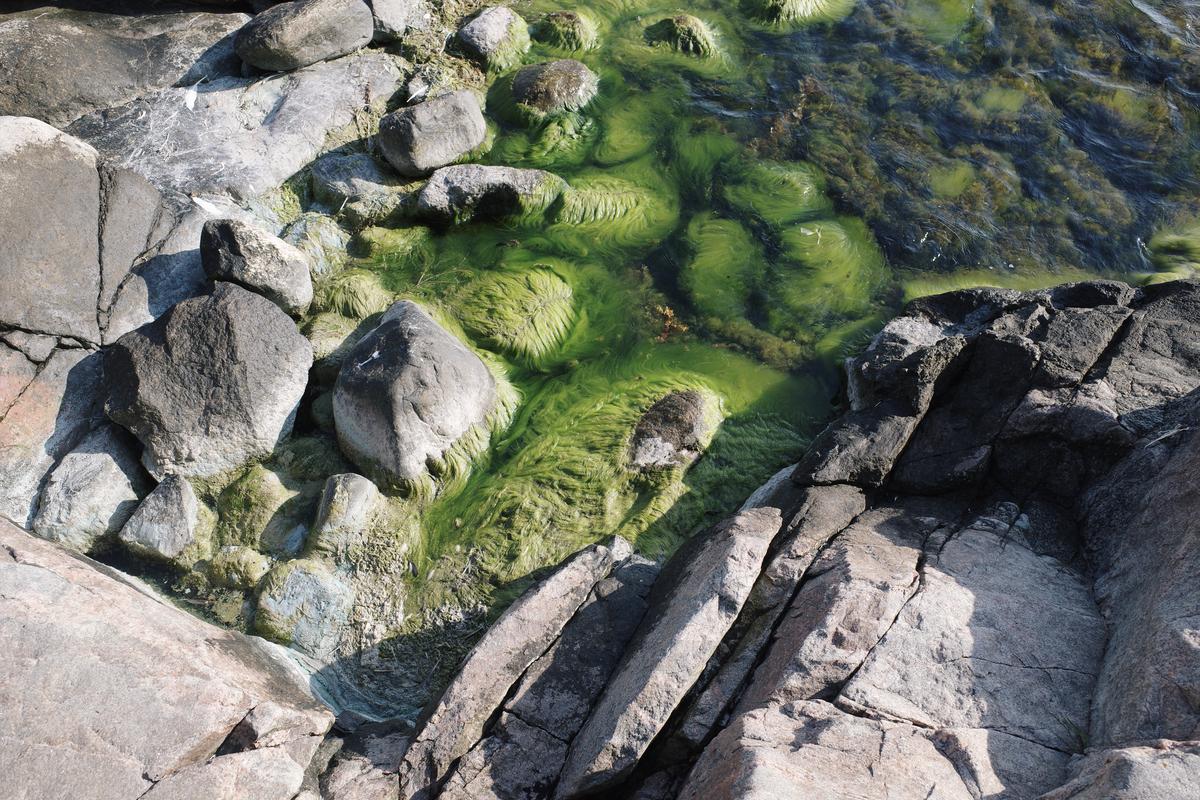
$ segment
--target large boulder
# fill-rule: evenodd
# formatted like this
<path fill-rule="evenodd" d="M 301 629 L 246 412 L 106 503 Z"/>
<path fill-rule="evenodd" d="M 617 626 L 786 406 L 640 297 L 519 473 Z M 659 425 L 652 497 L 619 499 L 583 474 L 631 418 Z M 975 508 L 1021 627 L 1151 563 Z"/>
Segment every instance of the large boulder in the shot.
<path fill-rule="evenodd" d="M 566 183 L 557 176 L 543 170 L 469 164 L 443 167 L 433 174 L 417 198 L 417 213 L 439 223 L 454 223 L 478 220 L 518 218 L 543 212 L 561 195 Z"/>
<path fill-rule="evenodd" d="M 375 24 L 371 9 L 364 0 L 292 0 L 272 7 L 257 15 L 238 32 L 235 43 L 237 55 L 252 66 L 267 71 L 289 71 L 347 54 L 368 44 L 373 37 Z"/>
<path fill-rule="evenodd" d="M 413 800 L 426 800 L 435 796 L 450 766 L 465 754 L 482 737 L 486 723 L 528 668 L 554 644 L 563 628 L 586 601 L 596 584 L 607 576 L 615 561 L 629 555 L 629 544 L 617 538 L 611 546 L 600 544 L 582 550 L 512 604 L 470 652 L 442 696 L 423 714 L 423 722 L 399 766 L 401 796 Z"/>
<path fill-rule="evenodd" d="M 265 296 L 290 314 L 303 314 L 314 297 L 308 257 L 294 246 L 252 225 L 233 219 L 207 220 L 201 233 L 200 246 L 202 264 L 208 277 L 215 281 L 230 281 Z"/>
<path fill-rule="evenodd" d="M 316 559 L 297 559 L 277 565 L 262 578 L 255 616 L 255 629 L 261 634 L 282 644 L 286 644 L 321 662 L 329 662 L 341 640 L 342 630 L 347 626 L 355 599 L 353 590 L 344 576 L 331 570 L 324 562 Z"/>
<path fill-rule="evenodd" d="M 402 108 L 383 118 L 376 140 L 388 161 L 402 175 L 418 177 L 453 162 L 481 145 L 486 137 L 486 124 L 475 95 L 466 89 L 433 98 L 413 106 Z"/>
<path fill-rule="evenodd" d="M 595 793 L 611 788 L 631 773 L 646 750 L 695 683 L 736 618 L 751 589 L 769 545 L 781 526 L 779 510 L 764 508 L 745 511 L 692 540 L 668 564 L 652 592 L 649 609 L 622 662 L 608 682 L 590 717 L 573 741 L 557 786 L 556 796 L 564 798 Z"/>
<path fill-rule="evenodd" d="M 288 74 L 255 79 L 231 76 L 214 79 L 193 96 L 190 87 L 173 87 L 152 92 L 123 105 L 84 116 L 69 129 L 118 164 L 140 173 L 164 193 L 174 197 L 225 194 L 248 199 L 277 187 L 312 161 L 327 147 L 328 136 L 357 122 L 365 106 L 379 110 L 401 85 L 401 72 L 393 58 L 382 52 L 363 52 L 312 65 Z M 195 251 L 196 239 L 188 246 Z"/>
<path fill-rule="evenodd" d="M 334 414 L 339 442 L 347 457 L 382 482 L 406 485 L 426 475 L 431 465 L 440 463 L 455 444 L 474 429 L 486 429 L 488 417 L 497 405 L 496 379 L 477 355 L 439 325 L 415 303 L 401 300 L 384 313 L 377 326 L 349 352 L 337 377 L 334 396 Z"/>
<path fill-rule="evenodd" d="M 219 283 L 211 294 L 182 302 L 157 321 L 124 336 L 108 349 L 106 358 L 107 414 L 141 440 L 145 448 L 142 462 L 158 479 L 169 473 L 200 477 L 213 476 L 270 453 L 290 432 L 312 361 L 312 348 L 296 329 L 295 324 L 272 302 L 230 283 Z"/>
<path fill-rule="evenodd" d="M 22 77 L 0 84 L 0 114 L 35 117 L 61 129 L 86 113 L 128 102 L 145 93 L 174 85 L 191 86 L 206 78 L 235 74 L 240 66 L 232 48 L 233 33 L 250 18 L 242 13 L 146 13 L 97 13 L 41 4 L 31 11 L 0 18 L 0 73 Z"/>
<path fill-rule="evenodd" d="M 48 473 L 60 459 L 70 452 L 87 433 L 103 421 L 102 380 L 102 354 L 94 351 L 62 348 L 53 352 L 37 374 L 0 420 L 0 491 L 0 516 L 26 527 L 32 524 L 41 491 Z"/>
<path fill-rule="evenodd" d="M 512 88 L 513 99 L 518 103 L 543 114 L 581 110 L 596 96 L 600 79 L 585 65 L 578 61 L 570 59 L 563 59 L 524 67 L 513 77 Z"/>
<path fill-rule="evenodd" d="M 144 586 L 0 521 L 0 661 L 5 678 L 0 690 L 0 764 L 4 772 L 7 796 L 26 798 L 73 796 L 107 800 L 131 800 L 142 797 L 254 798 L 258 800 L 290 800 L 299 789 L 306 768 L 333 716 L 309 695 L 307 678 L 276 646 L 210 625 L 154 597 Z M 249 779 L 250 762 L 257 777 L 241 795 L 231 790 L 229 772 L 240 770 Z"/>
<path fill-rule="evenodd" d="M 494 6 L 485 9 L 458 30 L 458 40 L 466 51 L 483 62 L 490 70 L 504 70 L 516 64 L 531 45 L 527 22 L 507 6 Z"/>
<path fill-rule="evenodd" d="M 40 536 L 81 552 L 86 552 L 101 538 L 117 533 L 134 512 L 140 500 L 150 489 L 150 483 L 139 464 L 136 446 L 127 433 L 108 423 L 86 435 L 75 448 L 63 458 L 50 474 L 40 499 L 39 510 L 32 529 Z"/>
<path fill-rule="evenodd" d="M 96 309 L 100 288 L 99 252 L 101 199 L 97 155 L 92 147 L 41 122 L 27 118 L 4 117 L 0 119 L 0 202 L 0 236 L 6 244 L 0 254 L 0 282 L 5 288 L 0 295 L 0 323 L 37 332 L 68 336 L 93 344 L 100 340 Z"/>

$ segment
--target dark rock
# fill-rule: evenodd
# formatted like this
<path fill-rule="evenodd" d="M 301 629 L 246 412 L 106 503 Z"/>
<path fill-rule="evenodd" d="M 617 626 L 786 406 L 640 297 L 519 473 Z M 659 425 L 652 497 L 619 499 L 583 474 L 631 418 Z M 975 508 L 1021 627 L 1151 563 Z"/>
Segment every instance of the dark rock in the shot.
<path fill-rule="evenodd" d="M 312 361 L 311 347 L 276 304 L 230 283 L 219 283 L 211 294 L 184 301 L 153 323 L 124 336 L 108 349 L 106 358 L 107 414 L 140 439 L 145 447 L 143 461 L 153 475 L 213 476 L 270 453 L 290 432 Z"/>
<path fill-rule="evenodd" d="M 372 476 L 386 483 L 410 484 L 428 473 L 429 467 L 443 461 L 450 449 L 466 435 L 486 435 L 488 418 L 497 403 L 496 381 L 479 357 L 439 325 L 414 302 L 400 300 L 383 315 L 377 326 L 354 346 L 343 363 L 335 386 L 334 412 L 339 442 L 345 455 Z"/>
<path fill-rule="evenodd" d="M 248 64 L 266 71 L 289 71 L 348 54 L 368 44 L 374 36 L 375 21 L 370 8 L 364 0 L 292 0 L 275 6 L 257 15 L 238 32 L 235 42 L 236 53 Z"/>
<path fill-rule="evenodd" d="M 580 61 L 564 59 L 521 68 L 513 78 L 512 93 L 516 102 L 543 114 L 579 110 L 585 107 L 594 97 L 598 90 L 599 78 Z"/>
<path fill-rule="evenodd" d="M 719 419 L 715 399 L 698 390 L 671 392 L 654 403 L 640 418 L 634 431 L 630 445 L 630 463 L 634 468 L 644 470 L 659 470 L 688 465 L 699 458 L 711 438 Z"/>
<path fill-rule="evenodd" d="M 417 213 L 439 223 L 450 223 L 492 219 L 517 218 L 544 212 L 561 195 L 566 183 L 554 174 L 541 170 L 471 164 L 443 167 L 433 174 L 417 199 Z"/>
<path fill-rule="evenodd" d="M 418 104 L 399 109 L 383 118 L 376 140 L 389 163 L 403 175 L 413 177 L 425 175 L 440 167 L 452 163 L 481 145 L 486 137 L 486 125 L 476 96 L 468 90 L 461 90 L 430 99 Z"/>
<path fill-rule="evenodd" d="M 230 281 L 262 295 L 291 315 L 304 314 L 312 300 L 313 289 L 308 258 L 294 246 L 258 228 L 234 219 L 205 221 L 200 240 L 201 261 L 207 276 L 215 281 Z"/>

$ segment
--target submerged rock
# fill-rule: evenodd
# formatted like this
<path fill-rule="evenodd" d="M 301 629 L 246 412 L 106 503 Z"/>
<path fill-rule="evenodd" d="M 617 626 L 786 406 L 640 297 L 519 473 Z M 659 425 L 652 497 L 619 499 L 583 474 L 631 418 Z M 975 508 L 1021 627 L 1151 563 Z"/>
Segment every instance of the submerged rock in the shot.
<path fill-rule="evenodd" d="M 598 91 L 599 79 L 588 67 L 576 60 L 564 59 L 525 67 L 517 72 L 512 81 L 512 95 L 516 102 L 542 114 L 581 110 L 592 100 Z"/>
<path fill-rule="evenodd" d="M 211 294 L 184 301 L 154 323 L 125 335 L 106 352 L 107 414 L 136 435 L 146 448 L 142 459 L 150 473 L 160 478 L 169 473 L 200 477 L 213 476 L 270 453 L 290 433 L 299 401 L 306 386 L 313 351 L 292 322 L 274 303 L 230 283 L 219 283 Z"/>
<path fill-rule="evenodd" d="M 703 20 L 688 14 L 679 14 L 663 19 L 647 28 L 644 36 L 650 44 L 664 44 L 681 53 L 701 57 L 710 57 L 717 54 L 718 49 L 713 32 Z"/>
<path fill-rule="evenodd" d="M 688 465 L 701 455 L 712 436 L 719 418 L 714 397 L 696 389 L 670 393 L 656 402 L 643 414 L 634 431 L 630 446 L 630 462 L 635 469 L 653 471 Z"/>
<path fill-rule="evenodd" d="M 541 42 L 566 50 L 577 51 L 593 50 L 598 44 L 599 37 L 596 23 L 586 11 L 563 10 L 550 12 L 541 18 L 533 29 L 534 38 Z"/>
<path fill-rule="evenodd" d="M 388 162 L 404 176 L 418 177 L 453 162 L 481 145 L 485 139 L 487 128 L 476 96 L 471 91 L 462 90 L 430 99 L 416 105 L 402 108 L 383 118 L 376 139 Z"/>
<path fill-rule="evenodd" d="M 469 54 L 478 58 L 491 70 L 503 70 L 513 66 L 530 47 L 530 39 L 526 21 L 505 5 L 487 8 L 458 30 L 458 38 L 463 47 Z"/>
<path fill-rule="evenodd" d="M 237 55 L 252 66 L 268 71 L 289 71 L 344 55 L 368 44 L 374 35 L 375 20 L 370 8 L 364 0 L 292 0 L 262 11 L 239 31 L 235 44 Z"/>
<path fill-rule="evenodd" d="M 201 260 L 206 273 L 213 281 L 230 281 L 263 295 L 290 314 L 297 315 L 305 312 L 312 300 L 313 290 L 308 258 L 295 247 L 264 231 L 237 219 L 208 220 L 203 227 L 200 242 Z"/>
<path fill-rule="evenodd" d="M 435 172 L 417 198 L 417 212 L 437 222 L 448 223 L 490 219 L 519 218 L 545 212 L 567 186 L 561 178 L 543 170 L 477 165 L 446 166 Z"/>
<path fill-rule="evenodd" d="M 378 325 L 348 353 L 338 376 L 334 397 L 334 412 L 339 442 L 345 455 L 381 482 L 408 485 L 428 474 L 431 467 L 440 472 L 453 447 L 467 435 L 486 436 L 489 415 L 496 409 L 496 380 L 478 357 L 414 303 L 406 300 L 394 304 L 381 318 Z"/>

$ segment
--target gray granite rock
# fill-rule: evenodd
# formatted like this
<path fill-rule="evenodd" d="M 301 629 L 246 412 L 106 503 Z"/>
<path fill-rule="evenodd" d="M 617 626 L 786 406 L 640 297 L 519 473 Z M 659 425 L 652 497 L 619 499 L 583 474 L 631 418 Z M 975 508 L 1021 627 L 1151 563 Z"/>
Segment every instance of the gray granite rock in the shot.
<path fill-rule="evenodd" d="M 444 167 L 433 174 L 417 198 L 417 213 L 438 223 L 450 223 L 493 219 L 518 218 L 544 212 L 560 196 L 566 183 L 554 174 L 541 170 L 470 164 Z"/>
<path fill-rule="evenodd" d="M 251 66 L 268 71 L 290 71 L 348 54 L 368 44 L 374 36 L 375 23 L 370 6 L 363 0 L 293 0 L 272 7 L 258 14 L 237 33 L 235 49 L 239 57 Z"/>
<path fill-rule="evenodd" d="M 504 70 L 515 64 L 531 45 L 527 23 L 507 6 L 494 6 L 487 8 L 459 29 L 458 40 L 467 53 L 481 60 L 490 70 Z"/>
<path fill-rule="evenodd" d="M 312 349 L 291 321 L 274 303 L 234 285 L 220 282 L 211 294 L 182 302 L 157 321 L 122 337 L 106 351 L 107 415 L 139 437 L 145 447 L 143 461 L 150 473 L 160 478 L 169 473 L 201 477 L 213 476 L 270 453 L 290 432 L 312 361 Z"/>
<path fill-rule="evenodd" d="M 119 538 L 131 550 L 140 555 L 171 561 L 177 560 L 196 545 L 198 538 L 206 533 L 199 502 L 189 481 L 176 475 L 168 475 L 146 496 L 120 531 Z"/>
<path fill-rule="evenodd" d="M 299 315 L 306 311 L 313 298 L 313 288 L 308 257 L 294 246 L 259 228 L 234 219 L 208 220 L 202 230 L 200 242 L 201 261 L 208 277 L 215 281 L 230 281 L 260 294 L 279 305 L 288 314 Z"/>
<path fill-rule="evenodd" d="M 656 401 L 639 419 L 631 439 L 629 461 L 634 468 L 650 471 L 689 465 L 700 457 L 712 436 L 719 418 L 715 398 L 696 390 L 673 392 Z"/>
<path fill-rule="evenodd" d="M 399 109 L 383 118 L 376 140 L 386 159 L 401 175 L 416 177 L 428 174 L 434 170 L 452 163 L 479 147 L 486 137 L 487 127 L 475 94 L 467 90 L 459 90 Z"/>

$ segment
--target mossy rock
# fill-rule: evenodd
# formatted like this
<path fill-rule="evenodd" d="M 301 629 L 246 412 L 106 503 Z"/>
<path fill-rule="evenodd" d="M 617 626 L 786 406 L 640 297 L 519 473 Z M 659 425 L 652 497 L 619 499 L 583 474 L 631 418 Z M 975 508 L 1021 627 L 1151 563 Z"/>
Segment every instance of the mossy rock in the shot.
<path fill-rule="evenodd" d="M 769 23 L 799 25 L 823 22 L 835 22 L 847 16 L 854 10 L 857 0 L 745 0 L 744 6 L 751 15 Z"/>
<path fill-rule="evenodd" d="M 466 293 L 463 309 L 459 315 L 465 329 L 483 346 L 520 359 L 532 365 L 537 365 L 550 357 L 564 340 L 575 320 L 575 312 L 572 289 L 568 283 L 549 269 L 535 269 L 527 272 L 489 274 L 479 279 Z"/>
<path fill-rule="evenodd" d="M 236 545 L 224 546 L 208 561 L 206 569 L 208 580 L 214 586 L 251 592 L 271 567 L 271 559 L 248 547 Z"/>
<path fill-rule="evenodd" d="M 220 546 L 240 545 L 264 552 L 286 555 L 297 553 L 301 548 L 315 509 L 315 497 L 296 488 L 289 487 L 278 473 L 260 465 L 253 465 L 247 469 L 221 492 L 217 504 L 218 520 L 215 539 Z"/>
<path fill-rule="evenodd" d="M 737 181 L 727 184 L 723 191 L 723 197 L 729 204 L 746 215 L 759 219 L 776 228 L 805 219 L 828 215 L 832 210 L 832 205 L 826 196 L 824 179 L 816 169 L 809 164 L 765 161 L 755 161 L 741 170 Z"/>
<path fill-rule="evenodd" d="M 511 90 L 514 101 L 535 113 L 543 115 L 581 110 L 589 104 L 598 91 L 599 79 L 587 66 L 573 59 L 562 59 L 521 68 L 513 77 Z"/>
<path fill-rule="evenodd" d="M 290 645 L 307 655 L 319 658 L 328 658 L 334 655 L 340 642 L 341 633 L 348 622 L 354 602 L 354 592 L 345 579 L 320 560 L 305 558 L 275 565 L 261 581 L 254 624 L 257 633 L 281 644 Z"/>
<path fill-rule="evenodd" d="M 599 43 L 598 25 L 588 12 L 567 10 L 550 12 L 540 19 L 533 29 L 534 39 L 545 44 L 564 50 L 575 52 L 581 52 L 595 49 Z"/>
<path fill-rule="evenodd" d="M 689 14 L 679 14 L 663 19 L 646 28 L 644 36 L 647 43 L 657 45 L 665 45 L 680 53 L 703 58 L 713 57 L 719 53 L 716 36 L 713 30 L 702 20 Z"/>

